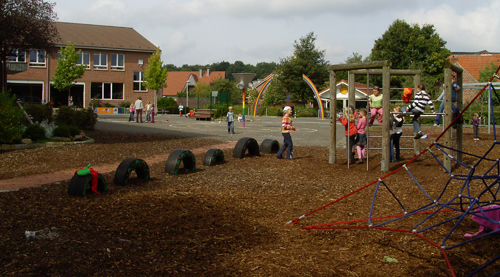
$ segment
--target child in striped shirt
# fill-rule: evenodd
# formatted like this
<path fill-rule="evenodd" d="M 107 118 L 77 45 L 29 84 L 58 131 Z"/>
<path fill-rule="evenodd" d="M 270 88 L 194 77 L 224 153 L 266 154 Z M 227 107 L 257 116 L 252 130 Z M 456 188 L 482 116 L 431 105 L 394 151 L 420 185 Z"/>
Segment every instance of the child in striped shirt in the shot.
<path fill-rule="evenodd" d="M 425 111 L 426 105 L 429 105 L 433 113 L 436 114 L 435 110 L 429 95 L 425 91 L 425 84 L 420 84 L 417 88 L 418 92 L 414 98 L 414 102 L 410 105 L 404 108 L 403 109 L 403 115 L 407 112 L 411 112 L 414 114 L 413 123 L 413 129 L 416 134 L 414 139 L 420 139 L 423 135 L 421 129 L 419 118 Z"/>
<path fill-rule="evenodd" d="M 284 142 L 282 146 L 276 154 L 277 158 L 282 159 L 283 157 L 283 153 L 287 150 L 286 159 L 293 159 L 293 144 L 291 136 L 291 130 L 296 130 L 296 128 L 295 127 L 291 125 L 292 121 L 291 117 L 290 117 L 292 113 L 292 110 L 290 106 L 286 106 L 283 110 L 284 115 L 282 119 L 282 135 L 284 139 Z"/>

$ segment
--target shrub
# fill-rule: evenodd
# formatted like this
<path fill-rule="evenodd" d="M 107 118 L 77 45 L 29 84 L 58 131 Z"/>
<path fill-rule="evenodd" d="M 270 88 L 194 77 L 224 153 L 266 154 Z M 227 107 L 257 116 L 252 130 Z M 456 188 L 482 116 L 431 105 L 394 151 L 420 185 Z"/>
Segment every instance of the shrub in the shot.
<path fill-rule="evenodd" d="M 170 97 L 162 97 L 157 99 L 157 105 L 158 107 L 162 107 L 171 108 L 176 107 L 178 106 L 176 101 L 174 98 Z"/>
<path fill-rule="evenodd" d="M 53 120 L 52 114 L 52 110 L 50 105 L 32 104 L 27 104 L 23 106 L 23 107 L 27 114 L 31 116 L 33 122 L 42 122 L 46 120 L 51 123 Z"/>
<path fill-rule="evenodd" d="M 104 106 L 107 107 L 116 107 L 111 103 L 108 102 L 104 103 Z"/>
<path fill-rule="evenodd" d="M 0 92 L 0 143 L 12 143 L 17 140 L 21 139 L 24 129 L 23 122 L 24 114 L 21 109 L 19 109 L 15 103 L 16 96 L 10 94 L 6 92 Z"/>
<path fill-rule="evenodd" d="M 53 135 L 53 131 L 56 127 L 55 123 L 54 122 L 50 122 L 46 119 L 40 123 L 40 126 L 44 128 L 45 132 L 45 136 L 50 139 Z"/>
<path fill-rule="evenodd" d="M 76 113 L 75 109 L 68 106 L 60 106 L 60 107 L 55 118 L 55 121 L 57 125 L 65 124 L 66 125 L 74 125 L 76 124 L 75 119 L 75 113 Z"/>
<path fill-rule="evenodd" d="M 76 126 L 68 126 L 70 134 L 71 137 L 75 137 L 75 136 L 80 134 L 80 128 Z"/>
<path fill-rule="evenodd" d="M 129 108 L 131 104 L 131 102 L 121 102 L 119 105 L 119 107 L 124 108 Z"/>
<path fill-rule="evenodd" d="M 97 120 L 98 115 L 94 113 L 92 109 L 90 108 L 86 108 L 88 109 L 82 109 L 75 111 L 75 120 L 76 124 L 73 126 L 75 126 L 79 128 L 79 130 L 94 130 Z"/>
<path fill-rule="evenodd" d="M 24 131 L 23 136 L 23 138 L 29 138 L 33 141 L 45 140 L 47 138 L 45 130 L 40 124 L 36 123 L 37 124 L 28 125 Z"/>
<path fill-rule="evenodd" d="M 53 131 L 53 136 L 56 137 L 71 137 L 70 129 L 68 125 L 64 124 L 59 124 Z"/>

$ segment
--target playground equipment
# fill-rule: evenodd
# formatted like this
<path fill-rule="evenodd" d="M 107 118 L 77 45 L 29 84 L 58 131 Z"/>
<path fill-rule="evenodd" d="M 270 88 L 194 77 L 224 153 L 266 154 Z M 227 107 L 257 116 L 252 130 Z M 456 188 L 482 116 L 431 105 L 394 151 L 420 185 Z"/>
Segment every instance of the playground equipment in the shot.
<path fill-rule="evenodd" d="M 196 163 L 195 158 L 192 152 L 188 150 L 184 149 L 175 149 L 169 156 L 166 162 L 165 169 L 165 173 L 176 175 L 179 173 L 180 167 L 180 163 L 182 162 L 185 169 L 189 172 L 196 172 Z"/>
<path fill-rule="evenodd" d="M 367 218 L 305 226 L 301 229 L 358 229 L 365 228 L 413 234 L 429 243 L 440 250 L 445 259 L 452 276 L 456 276 L 448 256 L 447 251 L 500 232 L 500 229 L 493 228 L 491 232 L 476 236 L 465 236 L 466 241 L 458 241 L 455 237 L 450 237 L 457 231 L 464 219 L 473 217 L 497 226 L 500 221 L 489 212 L 499 209 L 494 205 L 500 203 L 499 195 L 500 189 L 500 158 L 491 155 L 491 150 L 500 144 L 496 137 L 495 118 L 493 117 L 494 140 L 492 145 L 482 156 L 465 152 L 461 149 L 462 145 L 457 142 L 457 148 L 450 147 L 448 133 L 454 123 L 484 91 L 491 83 L 484 87 L 453 121 L 449 115 L 445 121 L 447 126 L 434 142 L 408 162 L 392 172 L 321 207 L 288 222 L 287 224 L 296 224 L 313 214 L 349 197 L 357 194 L 375 184 L 374 192 Z M 439 195 L 431 195 L 423 182 L 419 181 L 424 176 L 415 176 L 411 171 L 412 163 L 425 153 L 430 154 L 450 177 Z M 421 206 L 411 209 L 406 208 L 406 201 L 404 194 L 408 192 L 404 187 L 401 193 L 396 193 L 401 183 L 397 182 L 403 178 L 409 178 L 416 186 L 411 188 L 421 192 L 418 196 L 426 200 Z M 383 193 L 384 188 L 394 200 L 399 213 L 391 215 L 376 216 L 377 209 L 388 203 L 377 202 L 379 194 Z M 448 65 L 445 70 L 445 77 L 448 92 L 446 96 L 447 106 L 445 113 L 451 113 L 451 94 L 449 88 L 452 66 Z M 441 243 L 435 242 L 422 234 L 438 228 L 442 229 L 449 228 L 443 235 L 439 232 L 442 238 Z M 500 255 L 497 256 L 477 269 L 468 276 L 472 276 L 481 272 L 496 261 L 500 259 Z M 459 174 L 452 174 L 449 166 L 453 160 L 456 166 L 460 167 Z M 388 177 L 399 173 L 408 175 L 394 177 L 396 184 L 390 183 Z M 499 94 L 492 88 L 489 95 L 491 109 L 492 107 L 492 90 L 499 101 Z M 442 152 L 450 161 L 446 159 L 441 162 L 438 157 L 438 152 Z M 415 220 L 410 222 L 411 228 L 404 226 L 403 220 Z M 461 160 L 463 155 L 468 155 L 467 164 Z M 498 76 L 499 66 L 491 80 Z M 443 137 L 445 140 L 443 144 L 437 142 Z M 432 152 L 432 147 L 436 147 L 436 153 Z M 434 182 L 430 186 L 437 186 Z M 500 271 L 493 275 L 498 276 Z"/>
<path fill-rule="evenodd" d="M 243 117 L 242 120 L 242 127 L 245 127 L 245 104 L 246 100 L 245 93 L 246 88 L 251 80 L 255 77 L 256 73 L 234 73 L 232 74 L 238 84 L 237 85 L 238 88 L 243 90 L 242 91 L 243 98 L 242 103 L 243 103 L 242 112 Z"/>
<path fill-rule="evenodd" d="M 225 161 L 223 150 L 215 148 L 212 148 L 208 150 L 205 155 L 203 165 L 208 166 L 213 166 L 219 164 L 223 164 Z"/>
<path fill-rule="evenodd" d="M 258 143 L 255 139 L 247 137 L 242 137 L 244 138 L 239 139 L 233 151 L 233 157 L 236 158 L 240 158 L 240 159 L 244 158 L 247 151 L 248 149 L 248 154 L 252 156 L 260 156 L 259 144 Z"/>
<path fill-rule="evenodd" d="M 87 195 L 87 193 L 92 192 L 98 194 L 101 192 L 107 192 L 107 184 L 103 176 L 96 171 L 91 168 L 89 164 L 86 168 L 82 168 L 76 171 L 70 182 L 68 186 L 68 194 L 74 196 L 81 196 L 83 197 Z"/>
<path fill-rule="evenodd" d="M 414 80 L 415 88 L 421 81 L 421 74 L 419 70 L 406 70 L 390 69 L 391 61 L 380 61 L 361 63 L 333 65 L 329 66 L 330 74 L 330 90 L 335 92 L 336 76 L 336 71 L 349 71 L 348 80 L 348 106 L 354 106 L 355 100 L 355 74 L 382 75 L 383 82 L 382 91 L 383 95 L 382 99 L 383 103 L 382 109 L 385 111 L 390 111 L 390 75 L 409 76 L 414 76 Z M 451 121 L 451 75 L 453 69 L 457 74 L 457 82 L 462 88 L 462 68 L 461 68 L 446 61 L 445 68 L 445 119 L 444 124 L 448 126 Z M 384 112 L 382 122 L 382 152 L 381 171 L 385 171 L 389 170 L 390 124 L 390 112 Z M 329 163 L 336 163 L 336 124 L 334 116 L 337 112 L 337 105 L 330 105 L 330 144 Z M 462 150 L 462 127 L 460 124 L 457 129 L 456 148 Z M 451 130 L 446 130 L 445 141 L 446 146 L 451 146 Z M 420 153 L 420 140 L 414 140 L 414 152 L 416 156 Z M 451 170 L 451 160 L 445 155 L 443 161 L 447 169 Z M 457 93 L 458 108 L 462 109 L 462 93 Z M 336 103 L 336 93 L 330 93 L 330 103 Z M 461 154 L 459 154 L 457 159 L 462 160 Z"/>
<path fill-rule="evenodd" d="M 141 159 L 131 157 L 123 160 L 118 167 L 115 173 L 114 180 L 114 184 L 120 186 L 126 186 L 128 183 L 130 175 L 135 170 L 138 179 L 148 180 L 150 177 L 150 172 L 149 167 L 145 161 Z"/>
<path fill-rule="evenodd" d="M 279 151 L 280 147 L 280 145 L 278 141 L 277 140 L 269 139 L 264 139 L 266 140 L 262 141 L 260 148 L 261 152 L 266 153 L 273 154 L 271 153 L 276 153 Z"/>

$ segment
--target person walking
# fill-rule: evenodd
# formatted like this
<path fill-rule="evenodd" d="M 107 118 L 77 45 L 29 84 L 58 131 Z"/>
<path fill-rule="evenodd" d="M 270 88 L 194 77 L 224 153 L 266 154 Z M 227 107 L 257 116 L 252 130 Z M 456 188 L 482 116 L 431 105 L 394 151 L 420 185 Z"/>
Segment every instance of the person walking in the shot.
<path fill-rule="evenodd" d="M 229 110 L 226 116 L 226 121 L 228 125 L 228 133 L 231 134 L 235 134 L 234 129 L 234 116 L 233 107 L 231 106 L 228 108 Z"/>
<path fill-rule="evenodd" d="M 178 107 L 179 113 L 182 118 L 183 107 L 184 108 L 182 104 L 181 103 Z"/>
<path fill-rule="evenodd" d="M 140 118 L 140 123 L 143 123 L 142 116 L 142 112 L 144 107 L 143 106 L 142 98 L 140 95 L 137 100 L 135 102 L 136 121 L 138 124 L 139 122 L 139 116 Z"/>
<path fill-rule="evenodd" d="M 290 125 L 292 124 L 292 120 L 290 116 L 292 114 L 292 110 L 290 106 L 285 106 L 283 110 L 284 116 L 283 114 L 282 123 L 282 135 L 284 139 L 284 142 L 282 146 L 279 150 L 276 155 L 278 159 L 283 159 L 283 153 L 287 150 L 286 159 L 293 159 L 293 142 L 291 136 L 291 130 L 296 130 L 295 126 Z"/>
<path fill-rule="evenodd" d="M 154 117 L 155 115 L 155 108 L 153 103 L 151 106 L 151 111 L 150 109 L 151 115 L 151 119 L 152 117 L 151 123 L 155 123 Z"/>

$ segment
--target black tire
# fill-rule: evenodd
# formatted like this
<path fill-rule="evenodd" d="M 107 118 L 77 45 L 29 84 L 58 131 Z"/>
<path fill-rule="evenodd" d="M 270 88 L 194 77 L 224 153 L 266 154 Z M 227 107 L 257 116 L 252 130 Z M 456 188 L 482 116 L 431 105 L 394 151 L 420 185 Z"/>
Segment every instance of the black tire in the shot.
<path fill-rule="evenodd" d="M 248 148 L 248 153 L 252 156 L 260 156 L 259 147 L 259 146 L 256 140 L 252 138 L 244 137 L 243 136 L 237 143 L 233 151 L 233 157 L 236 158 L 240 158 L 240 159 L 244 158 L 245 154 Z"/>
<path fill-rule="evenodd" d="M 182 161 L 184 168 L 187 172 L 192 172 L 196 171 L 196 163 L 195 158 L 192 152 L 188 150 L 184 149 L 175 149 L 169 156 L 166 162 L 165 169 L 165 173 L 167 173 L 175 175 L 179 174 L 180 164 Z"/>
<path fill-rule="evenodd" d="M 211 166 L 219 164 L 223 164 L 225 161 L 224 154 L 222 150 L 216 148 L 212 148 L 207 151 L 205 156 L 204 159 L 203 165 L 207 166 Z"/>
<path fill-rule="evenodd" d="M 144 160 L 131 157 L 132 158 L 127 158 L 121 162 L 117 169 L 115 173 L 114 179 L 113 181 L 115 185 L 123 186 L 127 185 L 131 172 L 135 170 L 138 178 L 140 179 L 147 180 L 150 178 L 150 172 L 149 167 Z"/>
<path fill-rule="evenodd" d="M 264 139 L 266 140 L 262 141 L 260 148 L 262 153 L 270 153 L 268 154 L 276 153 L 279 151 L 280 147 L 280 145 L 278 141 L 277 140 L 269 139 Z"/>
<path fill-rule="evenodd" d="M 87 193 L 92 192 L 91 188 L 92 180 L 92 175 L 88 174 L 89 175 L 81 175 L 75 174 L 72 178 L 69 184 L 68 189 L 68 194 L 74 196 L 79 196 L 83 197 L 87 195 Z M 98 179 L 97 192 L 107 192 L 107 184 L 103 176 L 98 173 Z"/>

